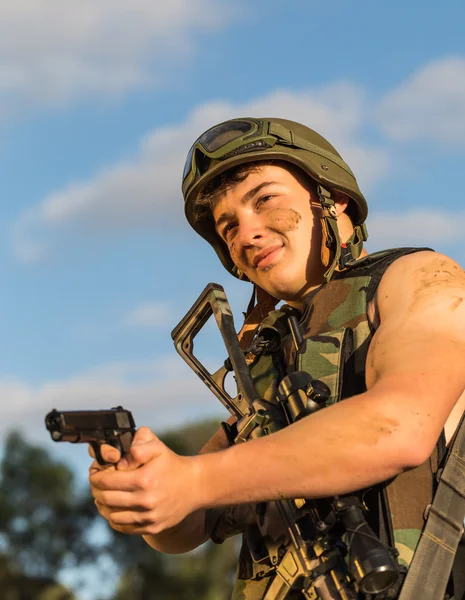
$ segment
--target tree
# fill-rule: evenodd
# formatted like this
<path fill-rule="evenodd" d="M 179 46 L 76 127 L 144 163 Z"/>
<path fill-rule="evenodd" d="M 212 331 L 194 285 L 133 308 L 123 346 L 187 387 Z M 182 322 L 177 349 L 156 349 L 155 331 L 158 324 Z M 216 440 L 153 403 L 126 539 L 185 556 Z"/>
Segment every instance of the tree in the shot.
<path fill-rule="evenodd" d="M 63 567 L 92 562 L 95 557 L 94 547 L 86 537 L 96 517 L 95 507 L 89 494 L 82 495 L 77 492 L 72 472 L 64 463 L 53 460 L 47 451 L 40 447 L 28 444 L 18 432 L 11 432 L 7 437 L 0 469 L 0 535 L 9 558 L 9 564 L 23 574 L 30 577 L 48 577 L 53 579 L 57 571 Z"/>
<path fill-rule="evenodd" d="M 7 437 L 0 469 L 0 587 L 2 600 L 76 600 L 69 590 L 57 583 L 56 576 L 62 568 L 90 566 L 98 570 L 111 563 L 121 575 L 113 600 L 226 600 L 230 597 L 237 554 L 237 543 L 230 539 L 220 546 L 209 543 L 194 551 L 182 556 L 169 556 L 156 552 L 138 536 L 123 535 L 111 529 L 99 515 L 88 490 L 79 492 L 73 474 L 67 465 L 51 458 L 47 450 L 29 443 L 17 432 L 11 432 Z M 195 454 L 216 428 L 217 422 L 202 422 L 168 433 L 162 437 L 169 447 L 181 454 Z M 100 534 L 98 543 L 94 534 L 97 528 Z M 102 590 L 97 590 L 95 600 L 100 597 Z M 100 573 L 103 580 L 105 573 L 103 569 Z"/>
<path fill-rule="evenodd" d="M 0 556 L 0 582 L 1 596 L 2 600 L 76 600 L 75 596 L 66 587 L 47 577 L 29 577 L 12 568 L 6 556 Z"/>

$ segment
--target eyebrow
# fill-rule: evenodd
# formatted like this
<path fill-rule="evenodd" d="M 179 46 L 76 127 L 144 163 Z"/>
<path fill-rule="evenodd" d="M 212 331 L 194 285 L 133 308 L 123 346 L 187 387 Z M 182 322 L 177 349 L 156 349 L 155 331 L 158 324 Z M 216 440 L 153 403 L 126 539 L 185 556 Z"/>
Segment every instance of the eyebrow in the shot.
<path fill-rule="evenodd" d="M 252 188 L 244 194 L 240 201 L 241 206 L 246 204 L 265 187 L 278 183 L 274 181 L 265 181 Z M 227 221 L 231 218 L 232 214 L 231 212 L 223 212 L 218 218 L 215 223 L 215 228 L 218 233 L 222 224 Z"/>

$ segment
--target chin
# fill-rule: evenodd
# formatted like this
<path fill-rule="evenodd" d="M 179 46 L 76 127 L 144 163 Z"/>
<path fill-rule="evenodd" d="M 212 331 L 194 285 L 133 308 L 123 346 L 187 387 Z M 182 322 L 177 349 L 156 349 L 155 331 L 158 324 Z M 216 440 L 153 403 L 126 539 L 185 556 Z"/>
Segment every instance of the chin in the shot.
<path fill-rule="evenodd" d="M 280 278 L 279 279 L 269 280 L 263 283 L 259 283 L 257 284 L 274 297 L 285 302 L 300 301 L 300 295 L 299 293 L 301 288 L 296 288 L 294 281 L 292 286 L 291 282 Z"/>

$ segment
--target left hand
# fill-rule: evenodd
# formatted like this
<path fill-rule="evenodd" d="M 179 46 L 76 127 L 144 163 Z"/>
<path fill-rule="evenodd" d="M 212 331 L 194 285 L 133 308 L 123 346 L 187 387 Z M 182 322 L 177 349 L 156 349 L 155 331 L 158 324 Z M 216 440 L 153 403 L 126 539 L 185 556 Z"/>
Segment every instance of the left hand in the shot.
<path fill-rule="evenodd" d="M 95 460 L 88 471 L 92 494 L 99 511 L 114 529 L 127 534 L 155 535 L 178 524 L 189 514 L 199 507 L 199 495 L 196 491 L 197 481 L 196 457 L 184 457 L 173 452 L 146 427 L 142 427 L 137 431 L 129 452 L 116 464 L 116 468 L 103 468 Z M 114 454 L 114 448 L 107 447 L 102 449 L 103 456 L 106 449 Z"/>

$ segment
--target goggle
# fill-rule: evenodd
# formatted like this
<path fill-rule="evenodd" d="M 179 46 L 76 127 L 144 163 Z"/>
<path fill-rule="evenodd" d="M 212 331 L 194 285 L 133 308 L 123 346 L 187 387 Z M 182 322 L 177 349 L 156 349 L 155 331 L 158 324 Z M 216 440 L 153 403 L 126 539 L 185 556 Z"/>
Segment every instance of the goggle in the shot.
<path fill-rule="evenodd" d="M 334 154 L 320 147 L 297 135 L 292 131 L 279 123 L 267 120 L 245 119 L 238 119 L 224 122 L 209 129 L 196 140 L 189 151 L 184 168 L 182 189 L 185 197 L 194 184 L 208 171 L 212 160 L 225 160 L 243 154 L 260 150 L 267 150 L 276 145 L 292 147 L 310 151 L 330 160 L 338 165 L 353 176 L 352 172 L 345 162 Z"/>

